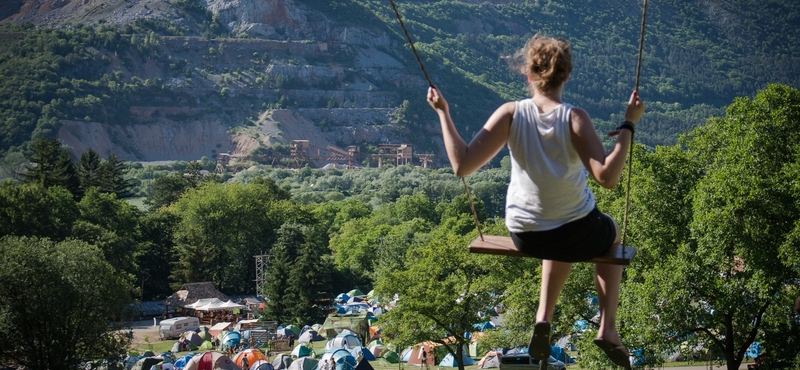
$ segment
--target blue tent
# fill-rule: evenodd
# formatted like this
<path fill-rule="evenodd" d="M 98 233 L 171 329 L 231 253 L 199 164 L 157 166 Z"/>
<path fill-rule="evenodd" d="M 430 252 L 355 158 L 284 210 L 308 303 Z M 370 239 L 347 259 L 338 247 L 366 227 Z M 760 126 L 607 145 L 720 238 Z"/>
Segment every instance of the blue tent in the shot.
<path fill-rule="evenodd" d="M 174 366 L 180 368 L 182 368 L 186 366 L 187 362 L 193 358 L 195 354 L 191 353 L 193 354 L 188 354 L 183 356 L 179 358 L 174 362 Z"/>
<path fill-rule="evenodd" d="M 454 356 L 451 354 L 449 352 L 439 364 L 438 366 L 447 367 L 459 367 L 455 360 Z M 464 366 L 469 366 L 477 364 L 473 359 L 463 354 L 463 362 Z"/>
<path fill-rule="evenodd" d="M 564 351 L 564 349 L 558 346 L 551 346 L 551 356 L 558 360 L 563 362 L 565 364 L 571 364 L 576 362 Z"/>
<path fill-rule="evenodd" d="M 756 341 L 751 344 L 745 355 L 745 357 L 751 358 L 755 358 L 759 356 L 762 351 L 761 352 L 760 342 Z"/>
<path fill-rule="evenodd" d="M 581 331 L 587 329 L 588 322 L 586 320 L 580 319 L 581 320 L 576 320 L 573 326 L 573 330 Z"/>
<path fill-rule="evenodd" d="M 365 360 L 371 361 L 376 359 L 372 353 L 368 350 L 362 346 L 353 347 L 350 351 L 353 356 L 357 358 L 358 358 L 360 353 L 360 355 L 364 357 L 362 358 Z"/>
<path fill-rule="evenodd" d="M 347 314 L 348 312 L 348 311 L 344 306 L 337 304 L 334 305 L 334 306 L 337 310 L 336 314 Z"/>
<path fill-rule="evenodd" d="M 239 344 L 241 340 L 241 336 L 239 332 L 231 331 L 232 332 L 227 332 L 221 341 L 222 344 L 228 346 L 234 346 Z"/>
<path fill-rule="evenodd" d="M 406 363 L 410 360 L 413 350 L 410 346 L 409 348 L 406 348 L 401 354 L 401 361 Z"/>
<path fill-rule="evenodd" d="M 474 323 L 474 328 L 479 331 L 483 332 L 483 331 L 488 329 L 492 329 L 496 326 L 489 321 L 486 321 L 486 322 L 475 324 Z"/>
<path fill-rule="evenodd" d="M 347 294 L 343 293 L 341 293 L 333 300 L 336 301 L 340 301 L 347 302 L 350 298 Z"/>
<path fill-rule="evenodd" d="M 335 364 L 335 370 L 354 370 L 358 364 L 355 357 L 348 351 L 343 349 L 337 349 L 326 351 L 321 357 L 319 363 L 324 363 L 332 359 Z"/>

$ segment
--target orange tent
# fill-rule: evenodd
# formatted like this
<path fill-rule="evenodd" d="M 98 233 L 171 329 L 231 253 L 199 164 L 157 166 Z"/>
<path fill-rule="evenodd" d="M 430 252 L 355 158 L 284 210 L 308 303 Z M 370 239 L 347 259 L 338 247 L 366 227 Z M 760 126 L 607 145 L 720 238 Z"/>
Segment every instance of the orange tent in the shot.
<path fill-rule="evenodd" d="M 246 358 L 249 365 L 253 364 L 259 360 L 268 361 L 268 359 L 260 350 L 256 349 L 246 349 L 236 354 L 233 358 L 233 361 L 237 366 L 242 367 L 243 359 Z"/>

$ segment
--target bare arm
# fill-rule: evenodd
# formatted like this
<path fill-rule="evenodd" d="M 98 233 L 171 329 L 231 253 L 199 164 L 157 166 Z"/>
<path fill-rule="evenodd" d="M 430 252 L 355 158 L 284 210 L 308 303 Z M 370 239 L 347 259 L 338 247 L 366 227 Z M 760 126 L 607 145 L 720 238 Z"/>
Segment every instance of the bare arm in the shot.
<path fill-rule="evenodd" d="M 427 100 L 439 116 L 445 147 L 455 175 L 464 176 L 474 172 L 494 157 L 507 142 L 511 124 L 516 106 L 515 102 L 506 103 L 497 109 L 478 133 L 468 145 L 460 136 L 452 121 L 446 101 L 437 88 L 431 87 L 428 91 Z"/>
<path fill-rule="evenodd" d="M 622 129 L 613 147 L 609 152 L 605 153 L 602 143 L 596 132 L 589 115 L 581 109 L 574 108 L 571 115 L 571 136 L 573 144 L 583 163 L 589 172 L 601 186 L 609 189 L 615 187 L 624 168 L 625 161 L 632 137 L 632 132 L 626 129 Z M 635 124 L 644 112 L 644 105 L 635 90 L 631 96 L 625 114 L 625 120 Z"/>

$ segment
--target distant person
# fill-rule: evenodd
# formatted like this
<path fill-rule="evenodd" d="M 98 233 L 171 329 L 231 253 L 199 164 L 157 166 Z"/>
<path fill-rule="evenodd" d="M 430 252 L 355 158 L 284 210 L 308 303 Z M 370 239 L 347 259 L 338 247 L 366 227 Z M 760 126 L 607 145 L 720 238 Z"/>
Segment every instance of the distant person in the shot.
<path fill-rule="evenodd" d="M 604 188 L 614 188 L 622 173 L 636 123 L 644 111 L 644 104 L 635 90 L 630 96 L 616 142 L 610 151 L 606 152 L 588 113 L 563 101 L 562 93 L 573 69 L 571 46 L 566 40 L 541 36 L 537 34 L 516 55 L 520 70 L 527 76 L 530 98 L 504 104 L 495 111 L 470 143 L 466 144 L 457 131 L 451 117 L 447 101 L 436 87 L 430 86 L 426 99 L 439 116 L 445 147 L 454 172 L 462 177 L 477 170 L 494 157 L 504 146 L 508 145 L 511 161 L 511 176 L 507 194 L 505 222 L 517 250 L 529 256 L 542 259 L 542 272 L 539 305 L 528 352 L 535 358 L 546 361 L 550 353 L 550 327 L 556 302 L 571 270 L 573 262 L 586 261 L 605 253 L 611 248 L 620 244 L 620 228 L 612 218 L 598 210 L 587 180 L 589 174 Z M 601 263 L 595 266 L 595 280 L 601 315 L 599 331 L 594 341 L 616 365 L 630 368 L 629 354 L 621 342 L 615 324 L 623 266 Z"/>

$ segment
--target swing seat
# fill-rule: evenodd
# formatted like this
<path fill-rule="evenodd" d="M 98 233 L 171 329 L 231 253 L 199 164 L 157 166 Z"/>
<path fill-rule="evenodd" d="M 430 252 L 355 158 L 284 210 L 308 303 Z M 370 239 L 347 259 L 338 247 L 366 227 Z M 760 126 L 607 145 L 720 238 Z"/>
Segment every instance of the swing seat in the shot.
<path fill-rule="evenodd" d="M 480 236 L 473 241 L 469 246 L 469 252 L 474 253 L 500 255 L 518 257 L 530 257 L 520 252 L 516 247 L 510 237 L 488 235 L 484 235 L 484 241 Z M 632 247 L 626 247 L 617 245 L 610 248 L 606 253 L 586 261 L 592 263 L 602 263 L 618 265 L 629 265 L 638 250 Z"/>

